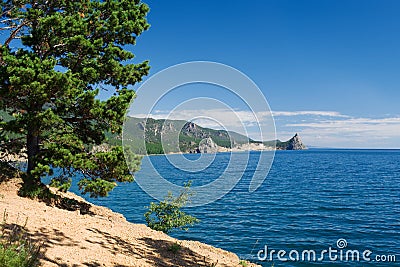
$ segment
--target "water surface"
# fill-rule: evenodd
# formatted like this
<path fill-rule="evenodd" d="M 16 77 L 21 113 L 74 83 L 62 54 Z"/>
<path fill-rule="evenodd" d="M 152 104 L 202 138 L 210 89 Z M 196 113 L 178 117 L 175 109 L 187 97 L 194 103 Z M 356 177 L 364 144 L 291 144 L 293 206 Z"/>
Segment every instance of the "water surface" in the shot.
<path fill-rule="evenodd" d="M 242 258 L 257 261 L 257 252 L 266 246 L 270 249 L 290 251 L 314 250 L 319 252 L 329 247 L 337 248 L 337 239 L 344 239 L 348 242 L 345 249 L 370 250 L 374 253 L 370 257 L 395 254 L 400 263 L 400 150 L 343 150 L 311 149 L 304 151 L 277 151 L 271 171 L 262 185 L 256 192 L 249 193 L 248 188 L 252 175 L 256 170 L 259 152 L 251 152 L 249 165 L 242 179 L 230 193 L 217 201 L 204 206 L 186 209 L 189 213 L 199 218 L 201 222 L 187 231 L 171 233 L 177 238 L 196 240 L 234 252 Z M 154 201 L 135 183 L 118 186 L 107 198 L 89 200 L 95 203 L 107 206 L 114 210 L 123 214 L 130 221 L 136 223 L 145 223 L 143 215 L 149 202 Z M 165 156 L 151 156 L 151 161 L 166 178 L 180 186 L 184 181 L 192 180 L 194 186 L 208 183 L 218 177 L 229 162 L 229 153 L 219 153 L 210 167 L 200 173 L 184 172 L 170 165 Z M 274 266 L 308 266 L 312 265 L 335 266 L 392 266 L 399 263 L 363 262 L 358 263 L 341 261 L 316 263 L 308 262 L 281 262 L 275 259 Z M 146 175 L 146 170 L 152 166 L 143 165 L 137 176 Z M 262 262 L 263 266 L 272 266 L 271 261 Z M 199 155 L 185 155 L 194 160 Z"/>

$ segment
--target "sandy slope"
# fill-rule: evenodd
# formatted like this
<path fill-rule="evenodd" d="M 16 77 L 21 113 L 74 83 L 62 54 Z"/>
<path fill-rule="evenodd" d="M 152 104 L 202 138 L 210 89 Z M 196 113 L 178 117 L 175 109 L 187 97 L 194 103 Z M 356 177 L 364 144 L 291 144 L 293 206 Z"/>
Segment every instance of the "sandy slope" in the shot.
<path fill-rule="evenodd" d="M 126 267 L 136 266 L 140 267 L 153 266 L 214 266 L 213 263 L 217 263 L 217 267 L 228 267 L 239 266 L 239 258 L 234 254 L 196 241 L 180 241 L 160 232 L 152 230 L 144 225 L 129 223 L 121 214 L 115 213 L 106 208 L 92 205 L 88 214 L 83 215 L 76 211 L 69 211 L 49 206 L 44 203 L 16 196 L 20 180 L 14 179 L 0 184 L 0 212 L 6 211 L 9 215 L 7 222 L 22 224 L 28 218 L 27 228 L 33 239 L 43 243 L 43 254 L 41 262 L 43 266 L 97 266 Z M 168 248 L 177 241 L 183 247 L 176 253 L 171 252 Z M 68 192 L 68 196 L 83 201 L 83 199 Z M 256 266 L 251 263 L 247 266 Z"/>

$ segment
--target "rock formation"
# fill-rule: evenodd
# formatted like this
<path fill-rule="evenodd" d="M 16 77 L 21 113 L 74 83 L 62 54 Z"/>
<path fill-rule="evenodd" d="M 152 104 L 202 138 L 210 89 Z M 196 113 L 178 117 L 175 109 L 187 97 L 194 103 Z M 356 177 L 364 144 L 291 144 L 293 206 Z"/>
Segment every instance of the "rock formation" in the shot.
<path fill-rule="evenodd" d="M 209 137 L 207 138 L 202 140 L 199 145 L 198 151 L 201 153 L 217 153 L 218 151 L 218 145 Z"/>
<path fill-rule="evenodd" d="M 302 150 L 307 149 L 306 147 L 301 140 L 300 136 L 296 133 L 294 137 L 292 137 L 288 142 L 288 146 L 287 144 L 286 150 Z"/>
<path fill-rule="evenodd" d="M 148 119 L 128 117 L 125 125 L 124 136 L 125 144 L 129 144 L 132 152 L 143 155 L 148 154 L 175 153 L 208 153 L 229 152 L 248 151 L 279 150 L 299 150 L 306 149 L 298 134 L 286 141 L 275 140 L 267 141 L 257 141 L 252 139 L 247 136 L 231 131 L 221 130 L 202 127 L 193 122 L 181 120 L 170 120 L 146 118 Z M 108 138 L 113 139 L 113 143 L 120 143 L 121 137 L 113 135 Z"/>

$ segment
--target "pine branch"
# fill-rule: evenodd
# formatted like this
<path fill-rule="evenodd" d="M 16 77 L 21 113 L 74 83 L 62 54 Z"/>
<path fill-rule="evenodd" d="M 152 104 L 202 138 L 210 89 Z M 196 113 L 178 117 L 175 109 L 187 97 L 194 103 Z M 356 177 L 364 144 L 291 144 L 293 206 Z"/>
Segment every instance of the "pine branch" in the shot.
<path fill-rule="evenodd" d="M 4 43 L 5 46 L 8 46 L 10 42 L 14 39 L 20 30 L 24 27 L 28 25 L 28 21 L 25 21 L 23 22 L 19 25 L 16 27 L 16 29 L 10 34 L 9 39 L 8 37 Z"/>

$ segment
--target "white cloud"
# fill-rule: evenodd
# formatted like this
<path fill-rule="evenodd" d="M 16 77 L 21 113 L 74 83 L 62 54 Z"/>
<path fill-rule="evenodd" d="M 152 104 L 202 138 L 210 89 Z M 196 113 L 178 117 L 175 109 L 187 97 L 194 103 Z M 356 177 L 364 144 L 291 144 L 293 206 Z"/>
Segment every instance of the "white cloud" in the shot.
<path fill-rule="evenodd" d="M 310 144 L 319 146 L 342 147 L 376 148 L 393 148 L 400 147 L 399 136 L 400 138 L 400 117 L 376 118 L 349 118 L 351 117 L 343 119 L 327 119 L 319 121 L 296 123 L 298 122 L 288 123 L 284 125 L 285 128 L 300 129 L 304 140 Z"/>
<path fill-rule="evenodd" d="M 349 116 L 341 114 L 341 113 L 334 111 L 273 111 L 273 116 L 297 116 L 306 115 L 319 116 L 336 117 L 349 118 Z"/>
<path fill-rule="evenodd" d="M 250 111 L 235 110 L 225 109 L 204 109 L 188 110 L 176 110 L 172 112 L 166 111 L 157 110 L 154 114 L 146 115 L 148 114 L 134 114 L 135 117 L 146 117 L 148 116 L 155 119 L 165 119 L 195 121 L 202 126 L 206 127 L 211 126 L 220 127 L 241 127 L 242 125 L 253 124 L 258 120 L 262 120 L 263 114 L 253 113 Z"/>
<path fill-rule="evenodd" d="M 284 125 L 290 127 L 302 127 L 309 128 L 321 131 L 325 131 L 333 133 L 354 133 L 373 134 L 375 135 L 379 133 L 383 136 L 400 136 L 400 118 L 395 117 L 393 118 L 372 119 L 370 118 L 353 118 L 341 120 L 324 120 L 319 122 L 303 123 L 291 123 Z"/>

